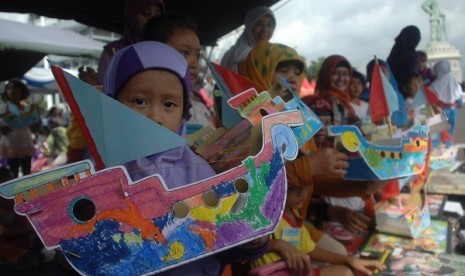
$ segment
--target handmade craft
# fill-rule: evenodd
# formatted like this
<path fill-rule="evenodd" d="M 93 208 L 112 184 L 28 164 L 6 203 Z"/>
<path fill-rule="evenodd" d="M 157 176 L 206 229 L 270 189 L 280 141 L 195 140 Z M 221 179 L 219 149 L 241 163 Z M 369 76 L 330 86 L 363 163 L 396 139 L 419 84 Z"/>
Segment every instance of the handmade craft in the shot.
<path fill-rule="evenodd" d="M 144 275 L 163 271 L 250 241 L 271 233 L 275 230 L 283 212 L 287 186 L 284 159 L 291 160 L 297 157 L 298 145 L 291 128 L 304 124 L 301 115 L 297 110 L 264 116 L 261 125 L 263 134 L 261 151 L 256 155 L 243 158 L 240 165 L 210 178 L 175 189 L 169 189 L 161 176 L 156 174 L 133 183 L 126 169 L 120 165 L 97 171 L 89 160 L 12 180 L 0 186 L 0 193 L 3 197 L 16 199 L 15 211 L 28 217 L 47 249 L 60 248 L 71 265 L 80 273 L 86 275 Z M 84 85 L 80 81 L 53 65 L 55 76 L 71 107 L 78 115 L 86 110 L 76 98 L 83 92 L 73 89 Z M 110 112 L 121 112 L 122 104 L 103 109 L 109 113 L 97 114 L 108 116 Z M 101 121 L 102 117 L 84 122 L 86 126 Z M 101 100 L 98 104 L 105 105 L 107 100 Z M 99 144 L 103 139 L 92 139 Z M 82 114 L 81 120 L 87 116 Z"/>

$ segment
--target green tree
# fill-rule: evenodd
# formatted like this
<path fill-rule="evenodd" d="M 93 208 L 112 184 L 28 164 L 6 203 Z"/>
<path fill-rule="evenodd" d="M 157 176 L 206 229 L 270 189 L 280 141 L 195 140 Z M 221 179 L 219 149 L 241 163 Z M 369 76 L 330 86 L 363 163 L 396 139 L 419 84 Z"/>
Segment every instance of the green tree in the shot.
<path fill-rule="evenodd" d="M 306 74 L 309 81 L 314 80 L 316 81 L 318 77 L 319 72 L 322 65 L 322 64 L 326 58 L 325 56 L 321 56 L 316 60 L 312 60 L 307 70 L 307 74 Z"/>

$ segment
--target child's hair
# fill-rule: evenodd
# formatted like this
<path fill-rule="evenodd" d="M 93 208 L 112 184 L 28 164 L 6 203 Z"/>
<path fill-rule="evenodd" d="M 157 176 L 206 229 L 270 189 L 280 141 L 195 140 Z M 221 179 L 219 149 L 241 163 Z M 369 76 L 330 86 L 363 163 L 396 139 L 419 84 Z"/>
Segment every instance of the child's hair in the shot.
<path fill-rule="evenodd" d="M 197 24 L 189 17 L 183 15 L 175 14 L 164 14 L 157 17 L 154 17 L 147 22 L 144 27 L 143 32 L 142 40 L 146 40 L 157 41 L 165 43 L 171 38 L 176 30 L 181 29 L 187 29 L 191 30 L 197 34 Z"/>
<path fill-rule="evenodd" d="M 352 74 L 352 78 L 356 78 L 360 80 L 364 88 L 366 85 L 366 79 L 364 75 L 360 72 L 359 71 L 354 69 Z"/>
<path fill-rule="evenodd" d="M 108 68 L 104 81 L 104 89 L 106 94 L 116 99 L 119 93 L 130 79 L 140 72 L 151 69 L 159 69 L 166 70 L 178 76 L 182 83 L 183 87 L 183 99 L 184 103 L 183 116 L 187 121 L 190 116 L 189 110 L 190 106 L 189 102 L 190 78 L 187 64 L 185 59 L 177 50 L 166 44 L 153 41 L 144 41 L 129 46 L 118 51 L 113 58 Z"/>
<path fill-rule="evenodd" d="M 21 95 L 20 101 L 21 100 L 23 100 L 29 97 L 30 93 L 29 94 L 29 90 L 26 85 L 19 79 L 15 78 L 10 80 L 9 81 L 5 87 L 4 98 L 4 99 L 8 100 L 8 96 L 6 92 L 6 89 L 8 85 L 12 84 L 14 88 L 20 89 Z"/>

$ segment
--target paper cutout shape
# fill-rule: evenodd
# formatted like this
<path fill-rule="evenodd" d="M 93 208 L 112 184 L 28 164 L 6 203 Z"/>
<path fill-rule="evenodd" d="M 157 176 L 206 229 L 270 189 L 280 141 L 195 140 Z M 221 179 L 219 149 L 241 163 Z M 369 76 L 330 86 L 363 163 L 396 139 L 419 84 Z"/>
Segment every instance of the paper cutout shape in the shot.
<path fill-rule="evenodd" d="M 135 159 L 164 151 L 187 144 L 186 139 L 145 117 L 110 97 L 99 91 L 94 87 L 82 81 L 58 67 L 52 64 L 52 71 L 63 94 L 81 128 L 99 169 L 122 164 Z"/>
<path fill-rule="evenodd" d="M 153 175 L 133 183 L 124 167 L 118 166 L 95 172 L 91 162 L 85 161 L 12 180 L 0 186 L 0 194 L 4 197 L 15 199 L 17 213 L 28 217 L 47 249 L 60 248 L 71 265 L 80 273 L 86 275 L 142 275 L 163 271 L 244 243 L 274 232 L 282 215 L 284 207 L 287 184 L 284 159 L 293 160 L 297 155 L 298 145 L 289 127 L 302 126 L 302 117 L 298 111 L 272 114 L 264 117 L 262 123 L 263 138 L 261 151 L 255 156 L 246 157 L 241 165 L 205 180 L 174 189 L 169 189 L 160 175 Z"/>
<path fill-rule="evenodd" d="M 399 145 L 389 145 L 375 144 L 366 140 L 361 133 L 357 126 L 349 125 L 331 126 L 328 129 L 330 136 L 339 136 L 344 147 L 348 151 L 353 153 L 349 159 L 349 165 L 348 172 L 343 178 L 348 179 L 387 180 L 418 174 L 424 170 L 427 157 L 429 138 L 427 126 L 413 126 L 406 136 L 401 138 Z"/>
<path fill-rule="evenodd" d="M 264 115 L 283 111 L 298 110 L 304 119 L 304 125 L 292 129 L 300 147 L 313 137 L 323 125 L 318 116 L 294 93 L 291 94 L 290 100 L 286 101 L 279 96 L 272 98 L 269 92 L 265 91 L 259 93 L 254 89 L 252 88 L 227 100 L 232 107 L 236 108 L 241 116 L 249 120 L 252 125 L 256 125 L 261 120 Z"/>
<path fill-rule="evenodd" d="M 374 123 L 379 121 L 385 118 L 390 116 L 391 113 L 397 111 L 399 108 L 399 104 L 397 94 L 392 86 L 381 71 L 380 67 L 378 62 L 375 62 L 370 87 L 370 100 L 369 104 L 370 108 L 370 114 L 371 118 Z"/>
<path fill-rule="evenodd" d="M 28 112 L 21 114 L 17 106 L 13 104 L 9 103 L 8 102 L 8 107 L 9 113 L 6 114 L 1 117 L 6 124 L 10 127 L 15 129 L 24 127 L 31 126 L 39 122 L 40 118 L 39 114 L 35 107 L 32 107 Z"/>

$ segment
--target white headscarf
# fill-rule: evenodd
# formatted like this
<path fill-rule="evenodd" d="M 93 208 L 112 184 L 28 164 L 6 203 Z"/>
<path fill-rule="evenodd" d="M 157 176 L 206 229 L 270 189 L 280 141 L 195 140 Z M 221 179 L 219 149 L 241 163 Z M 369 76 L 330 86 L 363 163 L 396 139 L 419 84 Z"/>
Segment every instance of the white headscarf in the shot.
<path fill-rule="evenodd" d="M 256 22 L 258 20 L 262 17 L 267 14 L 271 16 L 275 22 L 276 27 L 276 19 L 274 15 L 272 10 L 266 6 L 258 6 L 248 11 L 244 21 L 245 28 L 244 30 L 236 42 L 223 56 L 221 61 L 221 65 L 230 69 L 237 72 L 238 70 L 238 64 L 244 60 L 245 60 L 252 48 L 256 46 L 259 42 L 254 37 L 252 33 L 252 28 Z"/>
<path fill-rule="evenodd" d="M 438 78 L 429 86 L 435 92 L 441 102 L 448 104 L 455 103 L 462 95 L 462 89 L 452 72 L 450 64 L 447 60 L 440 60 L 434 65 L 433 70 Z"/>

